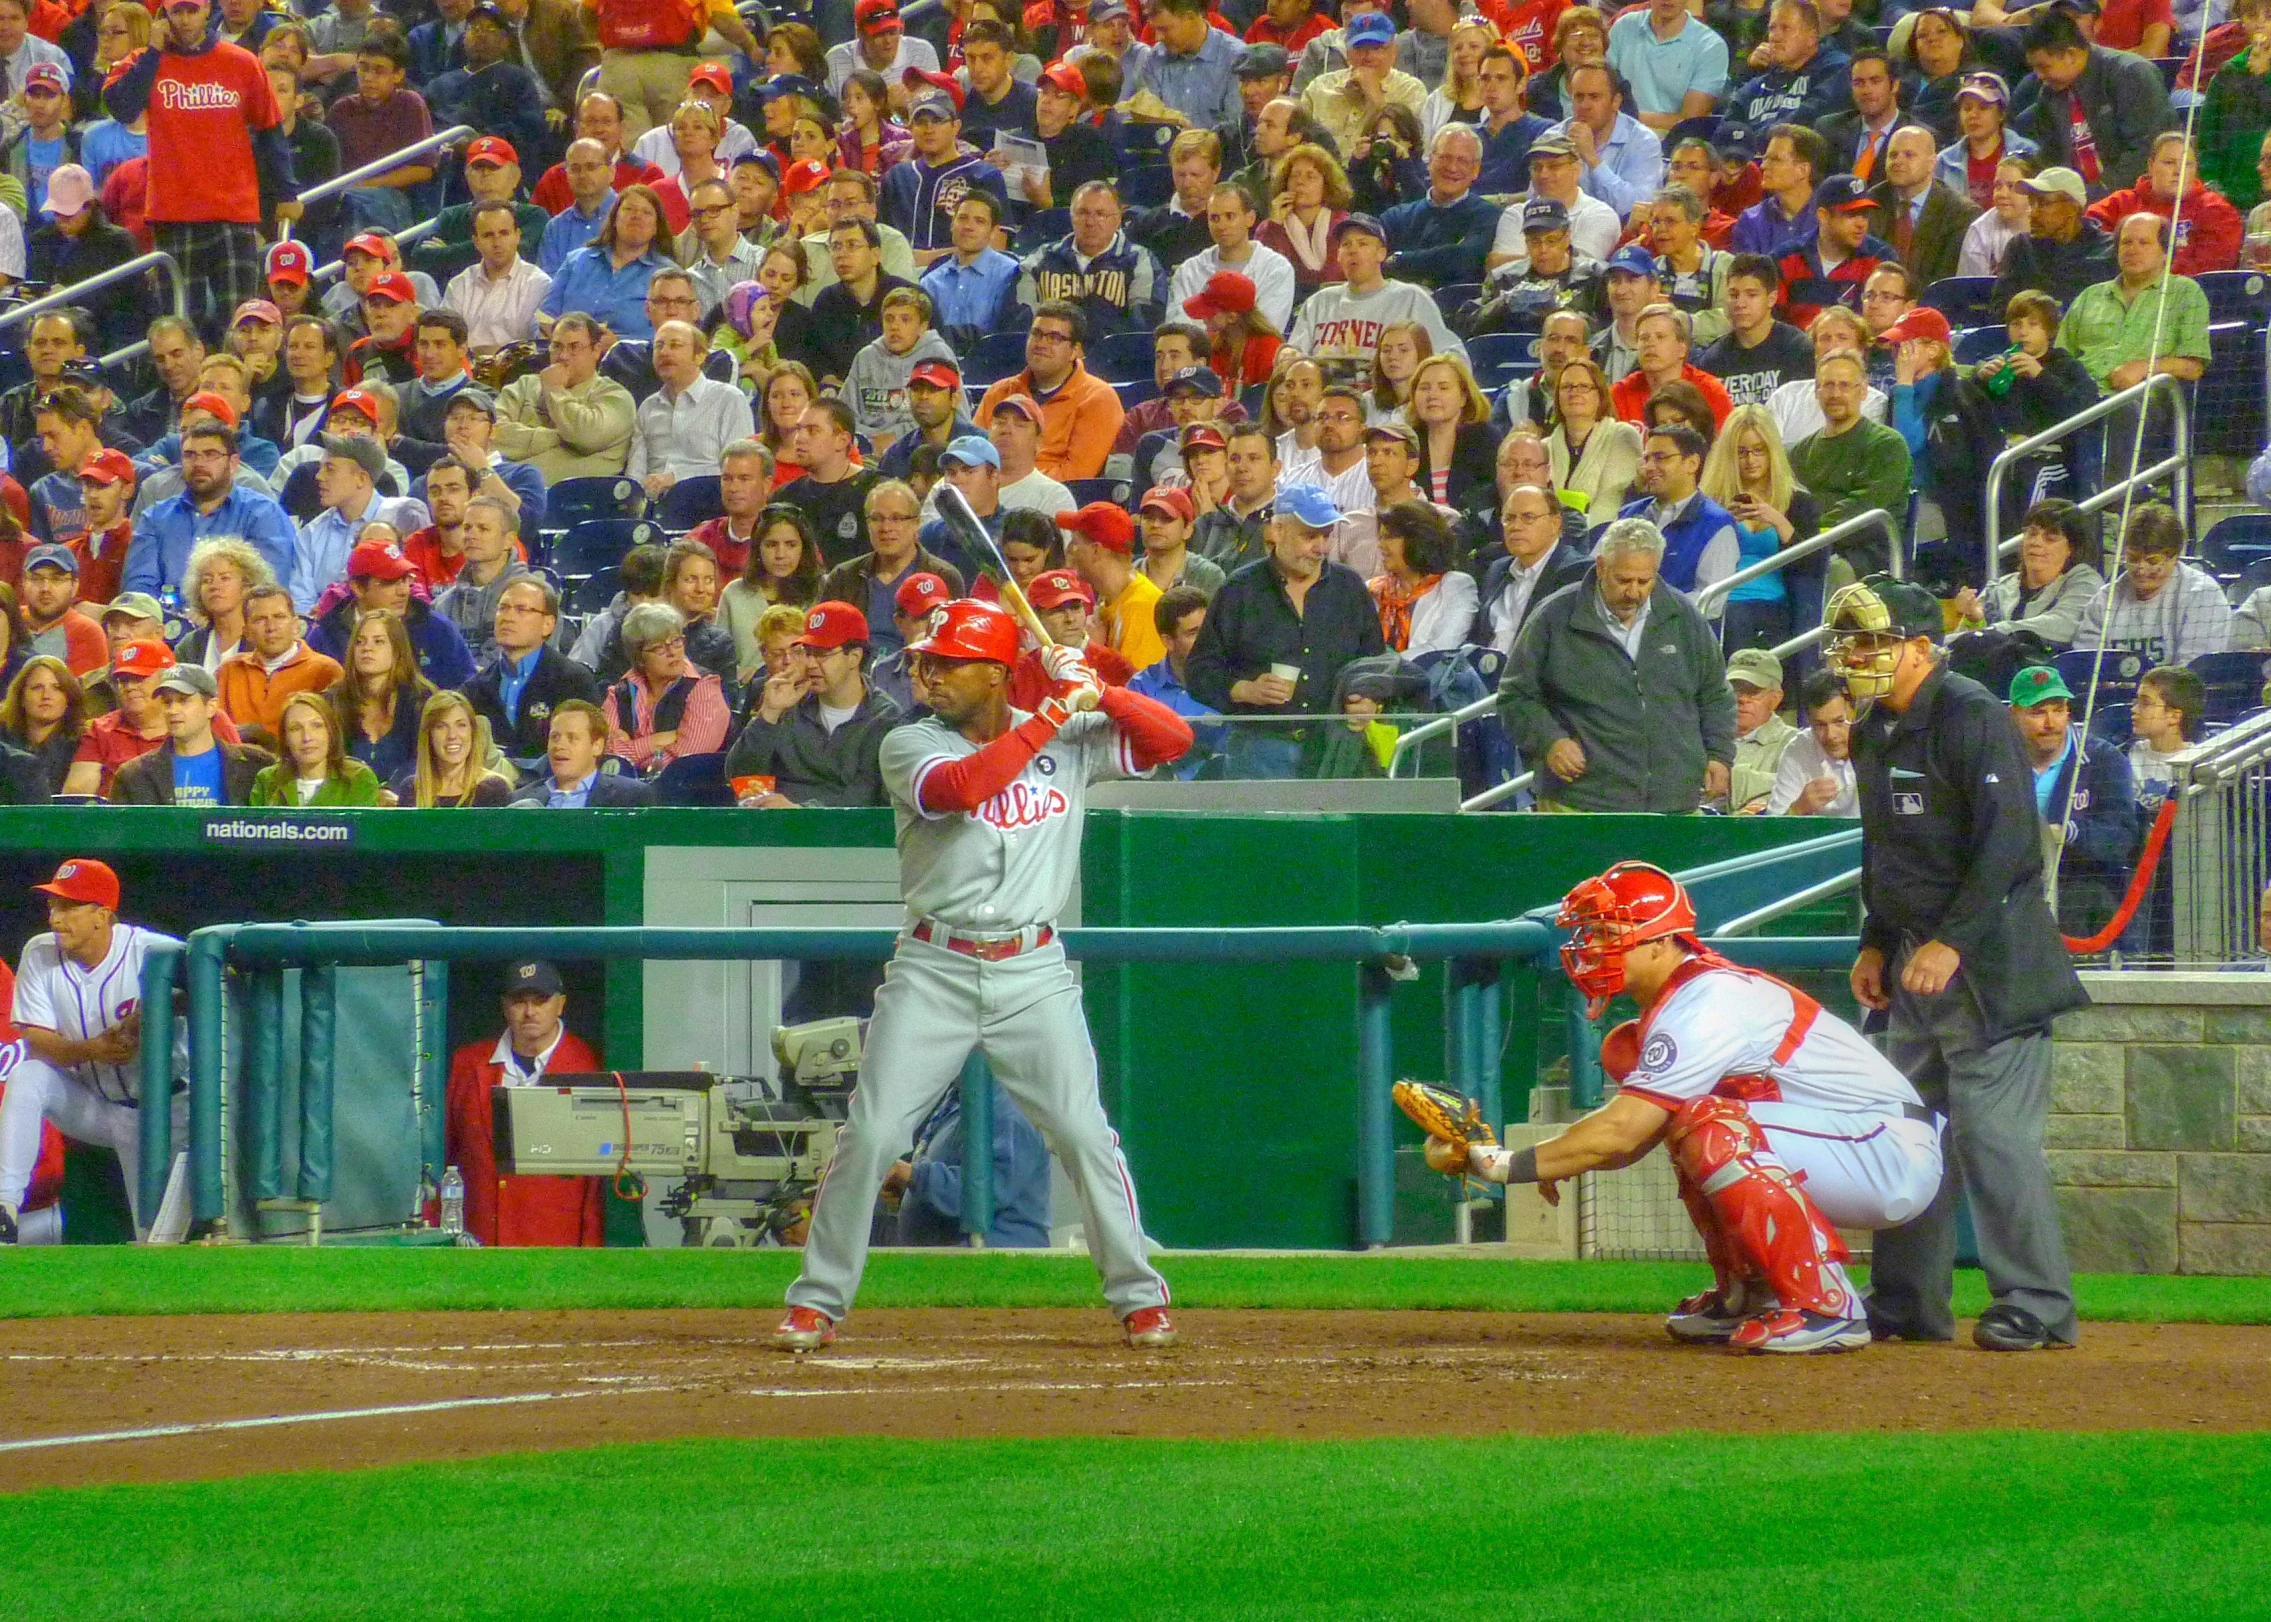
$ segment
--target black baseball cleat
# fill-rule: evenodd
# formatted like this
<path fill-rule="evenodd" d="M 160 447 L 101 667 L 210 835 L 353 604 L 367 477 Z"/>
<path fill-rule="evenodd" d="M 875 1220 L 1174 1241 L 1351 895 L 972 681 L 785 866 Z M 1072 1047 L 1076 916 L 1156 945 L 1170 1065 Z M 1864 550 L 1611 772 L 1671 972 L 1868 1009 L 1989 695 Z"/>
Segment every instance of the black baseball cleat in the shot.
<path fill-rule="evenodd" d="M 1873 1340 L 1879 1342 L 1899 1340 L 1928 1343 L 1943 1343 L 1953 1339 L 1953 1332 L 1932 1332 L 1893 1318 L 1880 1312 L 1873 1304 L 1866 1304 L 1867 1323 Z"/>
<path fill-rule="evenodd" d="M 2041 1321 L 2025 1309 L 2006 1303 L 1998 1303 L 1985 1310 L 1975 1324 L 1973 1340 L 1980 1349 L 2002 1352 L 2070 1348 L 2073 1343 L 2056 1338 Z"/>
<path fill-rule="evenodd" d="M 12 1245 L 18 1242 L 18 1228 L 14 1208 L 0 1202 L 0 1245 Z"/>

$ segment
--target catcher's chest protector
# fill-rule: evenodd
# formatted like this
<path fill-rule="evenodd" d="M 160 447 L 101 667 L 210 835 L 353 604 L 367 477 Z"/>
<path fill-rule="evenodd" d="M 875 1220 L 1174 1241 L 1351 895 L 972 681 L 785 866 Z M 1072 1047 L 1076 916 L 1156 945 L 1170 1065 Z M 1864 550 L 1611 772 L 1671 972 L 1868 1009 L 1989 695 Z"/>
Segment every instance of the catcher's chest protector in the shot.
<path fill-rule="evenodd" d="M 1780 987 L 1793 999 L 1793 1015 L 1772 1057 L 1774 1065 L 1786 1064 L 1799 1048 L 1822 1010 L 1820 1004 L 1806 993 L 1773 976 L 1737 964 L 1706 947 L 1695 952 L 1679 966 L 1639 1022 L 1643 1048 L 1656 1014 L 1665 1006 L 1671 995 L 1691 980 L 1706 972 L 1725 971 Z M 1759 1072 L 1725 1076 L 1711 1089 L 1716 1096 L 1749 1101 L 1779 1101 L 1780 1088 L 1771 1076 Z"/>

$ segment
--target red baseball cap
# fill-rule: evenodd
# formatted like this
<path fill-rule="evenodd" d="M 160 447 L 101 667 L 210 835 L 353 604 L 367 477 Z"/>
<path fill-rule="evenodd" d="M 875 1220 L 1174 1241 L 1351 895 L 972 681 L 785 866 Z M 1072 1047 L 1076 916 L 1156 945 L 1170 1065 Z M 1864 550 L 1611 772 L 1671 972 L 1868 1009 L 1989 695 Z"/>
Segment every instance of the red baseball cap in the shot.
<path fill-rule="evenodd" d="M 1947 343 L 1951 335 L 1951 326 L 1944 314 L 1928 307 L 1919 306 L 1910 310 L 1879 336 L 1878 343 L 1895 344 L 1914 339 L 1924 339 Z"/>
<path fill-rule="evenodd" d="M 918 572 L 900 584 L 894 595 L 894 603 L 898 612 L 911 618 L 923 616 L 950 600 L 951 593 L 945 581 L 935 573 Z"/>
<path fill-rule="evenodd" d="M 310 279 L 314 266 L 313 255 L 304 244 L 294 241 L 283 241 L 268 250 L 265 263 L 266 280 L 293 285 L 305 285 Z"/>
<path fill-rule="evenodd" d="M 1132 554 L 1135 527 L 1133 519 L 1125 509 L 1106 502 L 1091 502 L 1073 511 L 1058 512 L 1055 516 L 1057 526 L 1117 553 Z"/>
<path fill-rule="evenodd" d="M 75 903 L 100 905 L 115 912 L 120 905 L 121 895 L 120 883 L 114 870 L 102 861 L 88 858 L 73 858 L 64 860 L 48 883 L 33 886 L 33 890 Z"/>
<path fill-rule="evenodd" d="M 195 410 L 204 411 L 219 419 L 233 430 L 238 426 L 239 416 L 233 405 L 219 394 L 209 390 L 199 390 L 185 399 L 181 408 L 183 413 Z"/>
<path fill-rule="evenodd" d="M 247 299 L 237 306 L 231 321 L 232 328 L 250 320 L 257 320 L 273 326 L 280 326 L 284 323 L 281 311 L 273 302 L 265 299 Z"/>
<path fill-rule="evenodd" d="M 731 70 L 724 62 L 712 59 L 701 62 L 689 75 L 689 88 L 695 84 L 707 84 L 730 98 L 734 92 L 734 84 Z"/>
<path fill-rule="evenodd" d="M 387 542 L 372 541 L 359 543 L 352 548 L 347 571 L 350 579 L 367 577 L 388 581 L 400 580 L 416 573 L 415 567 L 395 544 Z"/>
<path fill-rule="evenodd" d="M 398 262 L 398 250 L 391 239 L 382 233 L 366 232 L 349 239 L 342 251 L 342 259 L 359 251 L 389 264 Z"/>
<path fill-rule="evenodd" d="M 465 160 L 467 168 L 482 163 L 500 166 L 519 163 L 517 151 L 510 142 L 501 137 L 491 135 L 478 138 L 467 146 Z"/>
<path fill-rule="evenodd" d="M 162 641 L 150 639 L 130 643 L 119 649 L 112 662 L 112 675 L 138 679 L 153 676 L 172 668 L 177 662 L 170 648 Z"/>
<path fill-rule="evenodd" d="M 807 193 L 826 184 L 834 173 L 829 164 L 819 159 L 805 159 L 790 165 L 782 177 L 781 188 L 785 195 L 793 197 Z"/>
<path fill-rule="evenodd" d="M 995 403 L 993 412 L 997 416 L 1005 410 L 1013 410 L 1026 417 L 1037 428 L 1045 426 L 1042 407 L 1030 395 L 1014 394 L 1005 397 Z"/>
<path fill-rule="evenodd" d="M 130 458 L 116 448 L 104 447 L 88 456 L 80 466 L 78 476 L 83 480 L 90 480 L 107 485 L 119 484 L 134 485 L 137 481 L 136 471 Z"/>
<path fill-rule="evenodd" d="M 853 605 L 839 601 L 824 601 L 813 606 L 806 615 L 804 631 L 795 641 L 794 645 L 827 650 L 837 649 L 854 642 L 867 643 L 871 635 L 865 615 Z"/>
<path fill-rule="evenodd" d="M 372 426 L 376 427 L 381 419 L 381 408 L 375 396 L 359 388 L 353 388 L 342 391 L 332 399 L 330 410 L 333 414 L 345 409 L 363 415 Z"/>
<path fill-rule="evenodd" d="M 1082 578 L 1068 568 L 1045 572 L 1035 577 L 1026 590 L 1028 601 L 1037 610 L 1053 609 L 1076 600 L 1091 608 L 1094 603 L 1094 594 Z"/>
<path fill-rule="evenodd" d="M 1256 304 L 1256 286 L 1248 276 L 1235 271 L 1223 270 L 1213 273 L 1198 293 L 1184 301 L 1183 310 L 1195 319 L 1202 321 L 1217 313 L 1240 314 L 1251 312 Z"/>
<path fill-rule="evenodd" d="M 1195 503 L 1188 489 L 1182 486 L 1154 486 L 1144 494 L 1138 510 L 1147 512 L 1157 508 L 1186 522 L 1195 522 L 1196 514 Z"/>
<path fill-rule="evenodd" d="M 855 25 L 859 33 L 871 35 L 888 29 L 904 27 L 896 0 L 859 0 L 854 9 Z"/>
<path fill-rule="evenodd" d="M 1179 446 L 1186 452 L 1196 448 L 1226 451 L 1228 442 L 1220 429 L 1210 422 L 1193 423 L 1182 432 Z"/>
<path fill-rule="evenodd" d="M 1065 94 L 1084 100 L 1087 96 L 1086 81 L 1077 67 L 1070 63 L 1061 60 L 1052 63 L 1042 71 L 1039 82 L 1050 86 Z"/>
<path fill-rule="evenodd" d="M 416 289 L 406 274 L 391 270 L 374 277 L 364 296 L 365 300 L 374 299 L 395 303 L 415 303 L 417 299 Z"/>
<path fill-rule="evenodd" d="M 957 368 L 952 361 L 933 359 L 916 364 L 909 376 L 910 383 L 919 382 L 941 389 L 952 390 L 960 388 L 961 378 Z"/>
<path fill-rule="evenodd" d="M 949 96 L 958 115 L 965 108 L 965 93 L 959 81 L 951 74 L 910 67 L 903 72 L 902 82 L 909 91 L 918 94 L 927 89 L 943 91 Z"/>

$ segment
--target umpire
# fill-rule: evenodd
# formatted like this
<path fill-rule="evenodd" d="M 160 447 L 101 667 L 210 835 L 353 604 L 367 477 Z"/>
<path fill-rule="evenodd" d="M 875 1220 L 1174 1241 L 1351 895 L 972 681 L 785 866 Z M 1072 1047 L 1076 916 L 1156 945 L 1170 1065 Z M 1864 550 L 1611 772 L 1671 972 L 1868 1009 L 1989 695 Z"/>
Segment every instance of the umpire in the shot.
<path fill-rule="evenodd" d="M 1830 656 L 1859 713 L 1852 746 L 1862 814 L 1864 925 L 1850 984 L 1896 1065 L 1947 1120 L 1947 1174 L 1933 1203 L 1908 1225 L 1876 1235 L 1868 1315 L 1876 1339 L 1951 1340 L 1956 1179 L 1968 1198 L 1993 1302 L 1976 1323 L 1974 1342 L 1986 1350 L 2011 1351 L 2073 1346 L 2078 1330 L 2057 1206 L 2043 1145 L 2050 1090 L 2051 1021 L 2087 1001 L 2044 896 L 2041 839 L 2031 771 L 2006 707 L 1987 689 L 1940 666 L 1941 606 L 1923 589 L 1879 576 L 1836 592 L 1825 612 Z"/>

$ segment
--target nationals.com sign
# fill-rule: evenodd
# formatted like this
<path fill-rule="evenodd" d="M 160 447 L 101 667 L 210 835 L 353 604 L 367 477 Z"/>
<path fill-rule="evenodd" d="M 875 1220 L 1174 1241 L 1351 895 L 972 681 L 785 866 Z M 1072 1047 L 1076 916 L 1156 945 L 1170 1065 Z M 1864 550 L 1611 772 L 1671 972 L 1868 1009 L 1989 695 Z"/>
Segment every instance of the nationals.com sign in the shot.
<path fill-rule="evenodd" d="M 354 843 L 355 825 L 345 818 L 287 818 L 207 817 L 202 825 L 202 839 L 208 844 L 271 848 L 342 847 Z"/>

